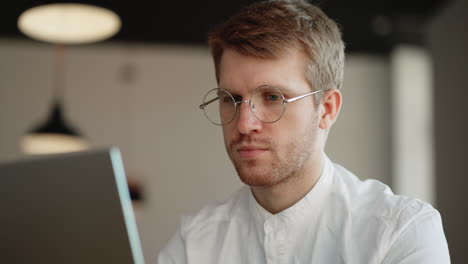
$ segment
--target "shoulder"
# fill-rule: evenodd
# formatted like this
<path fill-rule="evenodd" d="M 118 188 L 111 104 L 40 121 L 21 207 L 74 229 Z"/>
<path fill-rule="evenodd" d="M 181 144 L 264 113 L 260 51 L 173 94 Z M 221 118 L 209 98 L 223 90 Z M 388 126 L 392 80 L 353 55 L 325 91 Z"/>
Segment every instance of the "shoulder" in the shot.
<path fill-rule="evenodd" d="M 249 217 L 248 204 L 249 195 L 250 189 L 246 186 L 241 187 L 241 188 L 224 200 L 210 204 L 204 207 L 196 213 L 191 215 L 185 216 L 182 219 L 181 228 L 182 236 L 188 236 L 198 232 L 203 232 L 203 230 L 212 230 L 218 226 L 234 221 L 245 221 Z"/>
<path fill-rule="evenodd" d="M 402 257 L 427 260 L 425 263 L 447 263 L 448 253 L 447 245 L 439 212 L 429 204 L 420 200 L 400 195 L 395 195 L 387 185 L 375 180 L 360 181 L 355 175 L 338 165 L 334 165 L 335 169 L 332 196 L 333 201 L 342 209 L 352 222 L 356 233 L 361 233 L 361 239 L 372 240 L 377 244 L 380 257 L 385 259 L 385 263 L 400 263 L 396 259 Z M 366 230 L 370 237 L 365 237 Z M 418 261 L 415 263 L 423 263 Z"/>
<path fill-rule="evenodd" d="M 350 213 L 354 212 L 359 213 L 366 212 L 365 215 L 376 217 L 386 220 L 394 221 L 398 219 L 402 221 L 410 221 L 416 217 L 426 214 L 437 213 L 437 211 L 429 204 L 420 200 L 400 195 L 395 195 L 387 185 L 379 181 L 370 179 L 362 181 L 353 174 L 340 165 L 334 164 L 335 169 L 332 196 L 343 204 Z"/>

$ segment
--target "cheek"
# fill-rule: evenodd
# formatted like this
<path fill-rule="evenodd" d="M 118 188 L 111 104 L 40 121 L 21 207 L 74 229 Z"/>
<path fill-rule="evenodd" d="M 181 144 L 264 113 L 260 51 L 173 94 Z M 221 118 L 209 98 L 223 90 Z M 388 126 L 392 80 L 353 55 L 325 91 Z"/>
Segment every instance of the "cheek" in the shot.
<path fill-rule="evenodd" d="M 309 111 L 295 112 L 291 111 L 286 115 L 278 122 L 279 127 L 273 130 L 276 132 L 275 140 L 277 140 L 278 144 L 285 145 L 292 142 L 296 142 L 303 139 L 301 138 L 314 132 L 318 128 L 318 124 L 317 120 L 318 116 L 312 109 L 307 110 Z"/>
<path fill-rule="evenodd" d="M 299 131 L 301 131 L 303 127 L 307 125 L 312 117 L 309 112 L 305 111 L 293 111 L 297 109 L 291 108 L 293 109 L 287 109 L 291 111 L 286 111 L 282 118 L 277 122 L 279 126 L 276 130 L 282 132 L 280 133 L 288 135 L 292 136 Z"/>
<path fill-rule="evenodd" d="M 318 115 L 318 111 L 314 105 L 313 98 L 304 98 L 303 101 L 296 101 L 286 110 L 285 115 L 292 125 L 298 128 L 305 126 L 309 126 L 310 123 L 316 120 Z"/>
<path fill-rule="evenodd" d="M 228 146 L 231 141 L 232 141 L 232 137 L 233 133 L 232 128 L 229 124 L 228 126 L 223 126 L 222 128 L 224 141 L 226 146 Z"/>

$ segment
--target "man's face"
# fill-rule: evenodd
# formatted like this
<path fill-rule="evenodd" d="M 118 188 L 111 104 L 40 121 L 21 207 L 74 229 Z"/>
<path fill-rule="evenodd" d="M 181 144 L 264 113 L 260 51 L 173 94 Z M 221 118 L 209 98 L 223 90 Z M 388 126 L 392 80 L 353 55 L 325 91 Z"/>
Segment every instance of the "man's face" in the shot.
<path fill-rule="evenodd" d="M 272 186 L 285 180 L 297 176 L 301 176 L 301 172 L 313 165 L 311 161 L 319 155 L 323 148 L 323 140 L 317 136 L 319 129 L 319 114 L 314 103 L 314 95 L 286 104 L 286 111 L 280 120 L 274 123 L 263 123 L 255 117 L 247 103 L 240 103 L 238 112 L 234 120 L 223 128 L 224 141 L 228 154 L 234 165 L 242 181 L 250 186 Z M 270 85 L 279 88 L 287 99 L 308 93 L 312 90 L 305 77 L 304 71 L 305 59 L 303 54 L 296 50 L 290 50 L 277 59 L 261 59 L 242 55 L 230 49 L 226 49 L 221 59 L 219 71 L 219 87 L 228 91 L 233 95 L 242 97 L 242 100 L 249 100 L 253 90 L 262 85 Z"/>

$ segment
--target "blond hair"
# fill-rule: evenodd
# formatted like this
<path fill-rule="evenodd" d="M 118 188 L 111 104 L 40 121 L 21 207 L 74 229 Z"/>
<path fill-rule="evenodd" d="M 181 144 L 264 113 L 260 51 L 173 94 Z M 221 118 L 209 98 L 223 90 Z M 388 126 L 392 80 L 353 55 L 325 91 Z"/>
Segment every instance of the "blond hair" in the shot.
<path fill-rule="evenodd" d="M 214 61 L 217 79 L 219 82 L 219 66 L 223 51 L 227 48 L 232 49 L 244 55 L 267 59 L 279 57 L 283 52 L 292 47 L 296 47 L 302 50 L 307 58 L 305 73 L 307 79 L 313 90 L 326 89 L 340 89 L 342 85 L 344 66 L 344 45 L 339 27 L 336 23 L 325 15 L 321 9 L 305 1 L 297 0 L 273 0 L 253 4 L 243 9 L 223 23 L 217 26 L 209 33 L 208 42 Z"/>

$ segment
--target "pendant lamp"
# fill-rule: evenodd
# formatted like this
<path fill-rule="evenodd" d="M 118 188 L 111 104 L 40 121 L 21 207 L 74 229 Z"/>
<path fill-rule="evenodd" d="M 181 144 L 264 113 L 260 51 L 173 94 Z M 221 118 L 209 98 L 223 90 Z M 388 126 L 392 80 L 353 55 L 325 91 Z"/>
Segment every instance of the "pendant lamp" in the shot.
<path fill-rule="evenodd" d="M 38 4 L 27 9 L 19 17 L 17 23 L 19 30 L 28 36 L 34 39 L 50 43 L 75 44 L 92 43 L 104 40 L 116 34 L 119 30 L 121 26 L 121 21 L 119 16 L 108 6 L 105 7 L 101 5 L 109 1 L 81 1 L 77 0 L 73 1 L 43 1 L 34 1 Z"/>
<path fill-rule="evenodd" d="M 88 148 L 88 143 L 82 138 L 78 132 L 70 126 L 64 118 L 61 104 L 57 101 L 53 105 L 48 118 L 44 123 L 33 129 L 22 137 L 21 147 L 23 151 L 28 154 L 42 154 L 59 153 L 77 151 L 83 150 Z"/>
<path fill-rule="evenodd" d="M 74 128 L 66 121 L 63 109 L 64 75 L 64 58 L 65 48 L 62 44 L 55 47 L 55 54 L 53 92 L 52 106 L 47 120 L 35 127 L 23 136 L 21 140 L 21 148 L 24 153 L 31 154 L 39 154 L 58 153 L 75 151 L 79 151 L 88 148 L 88 144 Z"/>
<path fill-rule="evenodd" d="M 76 130 L 66 120 L 64 114 L 63 92 L 64 86 L 63 70 L 64 66 L 64 44 L 80 44 L 98 42 L 113 36 L 120 30 L 121 21 L 119 16 L 107 6 L 101 5 L 109 1 L 72 1 L 68 0 L 57 1 L 44 0 L 40 1 L 34 1 L 35 5 L 28 8 L 19 16 L 17 23 L 19 30 L 32 39 L 47 42 L 56 45 L 54 73 L 54 96 L 48 119 L 24 135 L 21 140 L 21 148 L 23 152 L 30 154 L 57 153 L 83 150 L 87 148 L 88 144 Z"/>

